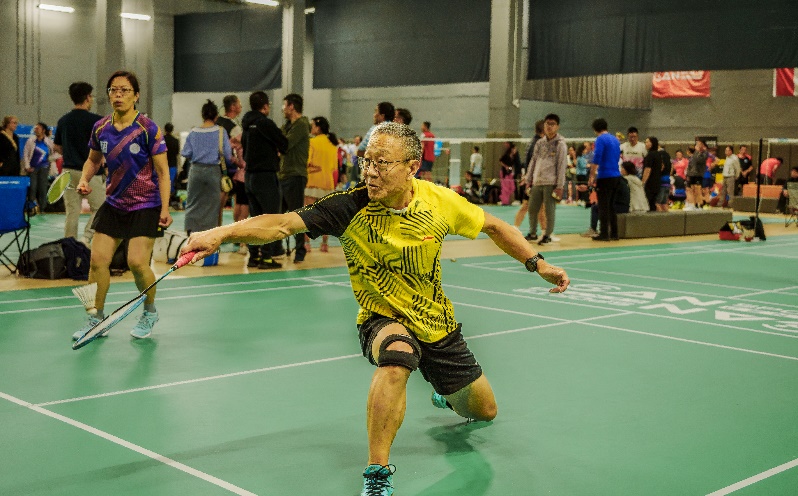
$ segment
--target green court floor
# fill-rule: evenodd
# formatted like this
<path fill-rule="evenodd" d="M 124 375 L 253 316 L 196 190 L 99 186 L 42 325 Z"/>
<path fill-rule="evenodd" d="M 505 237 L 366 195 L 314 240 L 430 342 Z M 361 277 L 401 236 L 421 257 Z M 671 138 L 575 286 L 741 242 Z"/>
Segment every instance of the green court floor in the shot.
<path fill-rule="evenodd" d="M 417 373 L 410 378 L 406 419 L 392 450 L 397 495 L 525 496 L 530 495 L 791 495 L 798 486 L 798 393 L 798 236 L 781 236 L 757 243 L 702 242 L 555 252 L 546 258 L 567 269 L 573 285 L 564 295 L 551 295 L 543 281 L 506 256 L 443 260 L 444 289 L 453 302 L 464 333 L 496 392 L 500 413 L 494 422 L 466 424 L 453 413 L 431 407 L 430 388 Z M 161 319 L 151 340 L 135 341 L 127 333 L 134 320 L 131 316 L 102 340 L 72 352 L 69 335 L 82 324 L 83 310 L 68 288 L 0 292 L 0 495 L 241 495 L 358 494 L 366 458 L 365 401 L 373 368 L 359 354 L 354 318 L 357 310 L 344 268 L 285 272 L 197 278 L 167 277 L 159 286 L 157 302 Z M 106 307 L 125 302 L 136 293 L 133 283 L 113 283 Z"/>

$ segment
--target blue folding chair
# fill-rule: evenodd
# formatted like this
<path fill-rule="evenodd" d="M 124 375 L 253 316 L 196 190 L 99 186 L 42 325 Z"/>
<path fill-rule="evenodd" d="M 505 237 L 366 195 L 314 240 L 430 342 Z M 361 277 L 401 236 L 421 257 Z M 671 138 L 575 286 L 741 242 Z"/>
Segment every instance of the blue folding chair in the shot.
<path fill-rule="evenodd" d="M 26 206 L 26 202 L 30 185 L 30 178 L 26 176 L 0 176 L 0 262 L 12 273 L 17 272 L 18 268 L 12 257 L 20 255 L 30 249 L 30 225 Z"/>

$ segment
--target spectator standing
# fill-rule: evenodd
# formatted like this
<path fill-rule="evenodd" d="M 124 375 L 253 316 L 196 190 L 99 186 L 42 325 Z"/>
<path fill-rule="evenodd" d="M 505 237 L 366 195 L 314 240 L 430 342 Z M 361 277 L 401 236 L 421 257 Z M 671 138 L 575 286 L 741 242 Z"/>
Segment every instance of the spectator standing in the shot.
<path fill-rule="evenodd" d="M 682 180 L 686 179 L 686 170 L 688 166 L 689 161 L 683 154 L 682 150 L 680 149 L 675 152 L 675 157 L 672 162 L 673 173 L 684 179 Z"/>
<path fill-rule="evenodd" d="M 741 172 L 738 178 L 737 187 L 739 193 L 741 193 L 742 186 L 750 182 L 752 178 L 751 174 L 754 169 L 753 164 L 752 157 L 748 154 L 746 145 L 741 145 L 740 150 L 737 156 L 739 160 Z"/>
<path fill-rule="evenodd" d="M 351 168 L 349 171 L 349 179 L 352 185 L 357 184 L 360 180 L 359 160 L 360 156 L 358 152 L 359 147 L 362 141 L 362 137 L 360 135 L 356 135 L 353 139 L 352 143 L 348 145 L 348 151 L 351 161 Z"/>
<path fill-rule="evenodd" d="M 479 145 L 472 148 L 472 153 L 470 157 L 470 165 L 469 170 L 471 173 L 473 179 L 478 181 L 481 180 L 482 175 L 483 157 L 480 151 Z"/>
<path fill-rule="evenodd" d="M 220 165 L 223 158 L 225 163 L 230 162 L 232 158 L 230 143 L 227 134 L 223 128 L 215 124 L 218 114 L 218 109 L 214 102 L 208 99 L 201 109 L 203 125 L 193 128 L 187 137 L 181 154 L 193 163 L 188 175 L 187 200 L 185 218 L 185 230 L 189 234 L 210 229 L 219 225 L 220 180 L 223 172 Z"/>
<path fill-rule="evenodd" d="M 620 168 L 622 179 L 618 184 L 613 207 L 616 214 L 623 214 L 631 212 L 644 212 L 648 211 L 649 207 L 642 181 L 636 175 L 636 168 L 634 164 L 630 162 L 623 162 Z M 593 203 L 590 207 L 591 212 L 590 223 L 590 228 L 585 232 L 580 235 L 583 237 L 588 237 L 593 238 L 599 236 L 598 228 L 599 216 L 599 210 L 598 203 Z"/>
<path fill-rule="evenodd" d="M 516 183 L 514 177 L 514 166 L 518 152 L 514 143 L 510 142 L 504 142 L 505 152 L 499 159 L 500 165 L 501 190 L 500 195 L 500 203 L 505 206 L 511 204 L 516 187 Z"/>
<path fill-rule="evenodd" d="M 619 141 L 608 132 L 608 125 L 606 119 L 600 118 L 593 121 L 592 127 L 597 136 L 595 143 L 594 156 L 591 165 L 590 183 L 596 188 L 598 200 L 600 228 L 599 235 L 592 239 L 600 241 L 618 240 L 617 215 L 613 207 L 621 178 L 618 163 L 621 154 Z"/>
<path fill-rule="evenodd" d="M 695 151 L 691 157 L 686 173 L 688 177 L 687 183 L 691 194 L 689 195 L 685 210 L 690 210 L 702 208 L 703 202 L 702 186 L 703 182 L 703 177 L 706 170 L 708 157 L 706 142 L 700 139 L 696 140 Z M 694 203 L 690 205 L 690 197 Z"/>
<path fill-rule="evenodd" d="M 588 145 L 584 143 L 578 147 L 577 151 L 576 168 L 575 195 L 578 206 L 586 206 L 588 202 L 588 198 L 589 194 L 588 189 L 589 165 L 588 156 Z"/>
<path fill-rule="evenodd" d="M 180 154 L 180 146 L 179 139 L 173 135 L 174 127 L 172 123 L 166 123 L 164 126 L 164 139 L 167 149 L 167 160 L 169 168 L 171 188 L 171 193 L 174 197 L 176 188 L 176 181 L 178 169 L 178 158 Z"/>
<path fill-rule="evenodd" d="M 21 169 L 19 143 L 19 137 L 15 132 L 18 125 L 18 120 L 16 116 L 5 116 L 2 122 L 2 129 L 0 129 L 0 160 L 0 176 L 19 176 L 21 173 Z"/>
<path fill-rule="evenodd" d="M 393 122 L 406 125 L 410 125 L 412 121 L 412 116 L 411 112 L 407 109 L 403 108 L 396 108 L 394 117 Z"/>
<path fill-rule="evenodd" d="M 660 144 L 658 152 L 661 156 L 662 169 L 660 177 L 660 188 L 656 200 L 656 205 L 657 211 L 667 212 L 670 207 L 671 181 L 672 167 L 671 157 L 663 147 Z"/>
<path fill-rule="evenodd" d="M 421 128 L 423 137 L 425 139 L 422 143 L 423 150 L 421 166 L 419 170 L 419 177 L 424 180 L 432 181 L 432 169 L 435 159 L 435 151 L 434 153 L 435 144 L 434 140 L 435 136 L 431 131 L 431 123 L 428 121 L 424 121 Z"/>
<path fill-rule="evenodd" d="M 529 200 L 529 213 L 530 231 L 526 238 L 530 241 L 537 239 L 538 212 L 544 206 L 546 214 L 546 231 L 538 243 L 540 245 L 551 242 L 555 224 L 556 206 L 562 198 L 566 171 L 568 154 L 567 147 L 564 137 L 558 133 L 560 120 L 556 114 L 548 114 L 544 119 L 544 130 L 545 136 L 536 143 L 526 174 L 525 183 L 530 187 Z"/>
<path fill-rule="evenodd" d="M 305 190 L 308 179 L 308 160 L 311 128 L 308 118 L 302 115 L 303 107 L 303 98 L 297 94 L 289 94 L 284 98 L 282 109 L 286 121 L 281 129 L 287 140 L 287 148 L 281 157 L 280 170 L 278 175 L 282 200 L 282 212 L 292 211 L 304 207 Z M 303 262 L 306 255 L 304 234 L 297 234 L 295 238 L 295 248 L 294 263 Z"/>
<path fill-rule="evenodd" d="M 647 149 L 645 145 L 639 141 L 639 133 L 637 127 L 629 127 L 627 131 L 627 141 L 621 144 L 621 160 L 634 163 L 638 172 L 638 177 L 642 177 L 643 165 L 643 160 L 647 154 Z"/>
<path fill-rule="evenodd" d="M 168 164 L 166 158 L 166 147 L 161 131 L 153 121 L 136 110 L 140 95 L 138 78 L 130 72 L 118 71 L 109 77 L 106 88 L 114 113 L 98 120 L 92 131 L 89 144 L 90 150 L 77 189 L 81 194 L 91 194 L 91 178 L 98 173 L 104 159 L 108 169 L 108 178 L 106 186 L 107 198 L 96 214 L 93 225 L 96 233 L 92 239 L 89 283 L 97 283 L 97 291 L 95 299 L 96 315 L 89 315 L 85 326 L 72 335 L 76 341 L 102 319 L 105 300 L 110 283 L 110 266 L 114 253 L 123 240 L 128 240 L 127 261 L 139 292 L 156 282 L 150 263 L 155 240 L 172 222 L 168 204 L 170 192 Z M 142 314 L 130 334 L 137 339 L 148 338 L 159 318 L 155 304 L 156 290 L 154 286 L 148 291 Z"/>
<path fill-rule="evenodd" d="M 576 178 L 577 168 L 576 164 L 577 160 L 577 155 L 574 147 L 570 146 L 568 149 L 568 159 L 566 175 L 566 185 L 565 189 L 567 197 L 567 203 L 574 203 L 576 196 Z"/>
<path fill-rule="evenodd" d="M 242 209 L 237 208 L 240 204 L 248 208 L 248 202 L 243 181 L 245 164 L 241 156 L 240 137 L 243 131 L 238 117 L 243 109 L 240 100 L 236 94 L 228 94 L 223 99 L 224 115 L 220 115 L 216 120 L 216 124 L 224 129 L 230 141 L 232 153 L 232 160 L 227 162 L 227 168 L 225 172 L 233 181 L 233 189 L 229 192 L 221 191 L 220 196 L 220 203 L 218 217 L 218 225 L 222 225 L 223 211 L 231 196 L 235 196 L 234 221 L 240 220 L 246 216 L 240 217 Z M 239 218 L 236 218 L 236 211 L 238 211 Z"/>
<path fill-rule="evenodd" d="M 246 193 L 249 200 L 250 212 L 253 216 L 264 214 L 279 214 L 281 209 L 280 187 L 277 175 L 280 164 L 279 153 L 284 153 L 287 148 L 287 140 L 275 123 L 269 118 L 270 108 L 268 95 L 263 90 L 251 93 L 249 100 L 251 110 L 245 114 L 242 120 L 242 146 L 246 163 L 245 182 Z M 256 267 L 260 269 L 277 269 L 282 265 L 273 259 L 282 249 L 279 240 L 263 245 L 249 245 L 249 259 L 246 267 Z"/>
<path fill-rule="evenodd" d="M 375 108 L 373 119 L 373 124 L 369 129 L 362 140 L 358 143 L 357 152 L 357 157 L 363 157 L 365 153 L 371 135 L 378 125 L 384 122 L 390 122 L 394 120 L 395 116 L 395 108 L 393 104 L 389 102 L 379 102 Z"/>
<path fill-rule="evenodd" d="M 729 208 L 729 202 L 732 201 L 735 194 L 736 181 L 740 174 L 740 163 L 739 159 L 734 153 L 733 145 L 729 145 L 725 149 L 726 158 L 723 167 L 723 181 L 720 196 L 722 200 L 722 208 Z"/>
<path fill-rule="evenodd" d="M 535 134 L 532 139 L 526 153 L 524 162 L 521 168 L 522 172 L 517 179 L 518 183 L 516 193 L 516 197 L 520 202 L 519 210 L 516 214 L 514 221 L 514 225 L 519 231 L 524 219 L 528 214 L 529 201 L 528 188 L 525 182 L 521 176 L 525 176 L 531 160 L 535 145 L 544 135 L 544 119 L 535 122 Z M 544 214 L 542 212 L 538 219 L 541 225 L 545 224 Z"/>
<path fill-rule="evenodd" d="M 658 151 L 659 143 L 657 138 L 652 136 L 645 139 L 645 145 L 647 152 L 643 161 L 643 168 L 642 181 L 649 207 L 649 211 L 657 211 L 656 202 L 660 190 L 662 170 L 663 170 L 662 156 Z"/>
<path fill-rule="evenodd" d="M 330 132 L 329 122 L 325 117 L 319 116 L 313 118 L 310 122 L 310 128 L 311 136 L 307 167 L 308 173 L 308 178 L 304 201 L 304 205 L 310 205 L 320 198 L 333 192 L 335 188 L 334 173 L 338 165 L 338 155 L 337 138 L 335 134 Z M 324 234 L 320 250 L 328 253 L 328 236 Z M 306 252 L 310 251 L 309 238 L 306 238 L 305 245 Z"/>
<path fill-rule="evenodd" d="M 70 186 L 64 193 L 65 218 L 64 237 L 77 238 L 83 198 L 87 198 L 91 214 L 85 226 L 80 241 L 90 247 L 94 234 L 93 224 L 97 212 L 106 200 L 104 165 L 98 173 L 93 175 L 89 182 L 90 193 L 84 196 L 77 191 L 83 168 L 89 156 L 89 143 L 94 125 L 103 117 L 90 111 L 94 102 L 92 85 L 85 82 L 76 82 L 69 85 L 68 93 L 74 105 L 72 110 L 60 118 L 57 124 L 54 140 L 54 149 L 63 156 L 63 170 L 71 172 Z"/>
<path fill-rule="evenodd" d="M 47 204 L 47 194 L 49 183 L 50 160 L 53 153 L 53 143 L 48 126 L 42 122 L 38 122 L 33 129 L 34 136 L 27 140 L 23 151 L 22 166 L 31 179 L 28 200 L 37 202 L 34 208 L 35 213 L 43 212 Z"/>

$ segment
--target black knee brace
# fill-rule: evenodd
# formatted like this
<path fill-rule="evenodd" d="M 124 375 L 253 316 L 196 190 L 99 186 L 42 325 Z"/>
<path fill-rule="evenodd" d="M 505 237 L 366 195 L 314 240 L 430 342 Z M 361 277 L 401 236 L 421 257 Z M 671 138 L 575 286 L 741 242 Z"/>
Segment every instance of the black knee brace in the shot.
<path fill-rule="evenodd" d="M 395 366 L 401 366 L 406 368 L 412 372 L 418 368 L 421 354 L 421 350 L 416 340 L 404 334 L 391 334 L 384 339 L 381 344 L 379 350 L 378 367 L 386 366 L 390 365 Z M 404 351 L 389 350 L 385 349 L 391 344 L 398 341 L 404 342 L 412 346 L 413 352 L 409 353 Z"/>

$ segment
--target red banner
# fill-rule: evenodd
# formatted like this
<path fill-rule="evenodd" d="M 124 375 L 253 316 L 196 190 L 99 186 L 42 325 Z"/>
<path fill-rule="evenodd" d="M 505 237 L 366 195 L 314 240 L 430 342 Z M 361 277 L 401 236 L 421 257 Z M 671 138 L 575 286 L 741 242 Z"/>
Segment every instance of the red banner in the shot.
<path fill-rule="evenodd" d="M 780 68 L 774 70 L 774 82 L 773 95 L 774 97 L 783 96 L 796 96 L 796 72 L 795 68 Z"/>
<path fill-rule="evenodd" d="M 676 71 L 674 72 L 658 72 L 654 73 L 652 94 L 653 98 L 671 98 L 694 97 L 710 97 L 710 71 Z"/>

